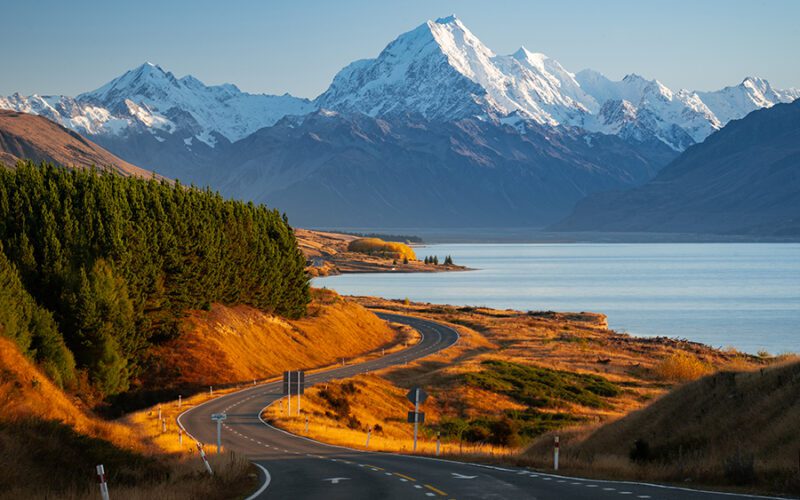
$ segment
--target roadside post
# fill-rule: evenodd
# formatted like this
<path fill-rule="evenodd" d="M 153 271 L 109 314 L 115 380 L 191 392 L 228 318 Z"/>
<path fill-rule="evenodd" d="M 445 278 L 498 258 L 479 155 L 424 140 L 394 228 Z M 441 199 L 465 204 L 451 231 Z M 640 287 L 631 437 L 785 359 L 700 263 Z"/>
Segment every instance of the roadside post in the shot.
<path fill-rule="evenodd" d="M 418 437 L 418 427 L 419 423 L 424 423 L 424 412 L 419 412 L 419 406 L 427 399 L 428 395 L 424 390 L 416 386 L 407 393 L 407 399 L 415 405 L 413 412 L 408 412 L 408 422 L 414 424 L 414 429 L 413 452 L 416 452 Z"/>
<path fill-rule="evenodd" d="M 296 372 L 297 384 L 297 415 L 300 416 L 301 406 L 301 395 L 304 394 L 305 378 L 305 372 L 299 370 Z"/>
<path fill-rule="evenodd" d="M 213 471 L 208 461 L 202 445 L 200 442 L 197 442 L 196 445 L 199 451 L 201 457 L 204 463 L 204 465 L 208 473 L 213 476 Z"/>
<path fill-rule="evenodd" d="M 178 431 L 178 435 L 179 445 L 182 445 L 183 443 L 183 433 L 181 428 L 179 426 Z"/>
<path fill-rule="evenodd" d="M 158 410 L 158 416 L 157 418 L 159 421 L 162 420 L 162 411 L 161 406 L 159 403 Z"/>
<path fill-rule="evenodd" d="M 309 417 L 307 416 L 306 415 L 305 422 L 305 433 L 308 434 L 309 421 Z"/>
<path fill-rule="evenodd" d="M 179 409 L 181 408 L 182 404 L 182 396 L 180 395 L 178 395 L 178 402 L 177 404 Z"/>
<path fill-rule="evenodd" d="M 439 456 L 440 454 L 440 448 L 441 444 L 440 439 L 440 432 L 437 432 L 436 441 L 436 456 Z"/>
<path fill-rule="evenodd" d="M 104 470 L 104 466 L 101 464 L 96 466 L 96 472 L 98 477 L 98 481 L 102 500 L 109 500 L 109 492 Z"/>
<path fill-rule="evenodd" d="M 559 449 L 560 447 L 559 436 L 555 436 L 554 441 L 554 470 L 557 471 L 559 470 Z"/>
<path fill-rule="evenodd" d="M 305 384 L 305 372 L 300 370 L 295 371 L 285 371 L 283 375 L 283 389 L 282 394 L 287 397 L 288 408 L 287 417 L 292 415 L 292 390 L 294 387 L 297 397 L 297 415 L 300 416 L 301 404 L 301 395 L 304 394 Z"/>
<path fill-rule="evenodd" d="M 292 387 L 291 383 L 292 377 L 292 371 L 285 371 L 283 378 L 283 395 L 287 396 L 288 407 L 287 416 L 291 416 L 292 412 L 291 407 L 292 407 L 291 400 L 291 391 Z"/>
<path fill-rule="evenodd" d="M 211 415 L 211 419 L 216 422 L 217 426 L 217 454 L 219 455 L 221 452 L 221 429 L 222 423 L 228 416 L 224 413 L 215 413 Z"/>
<path fill-rule="evenodd" d="M 370 426 L 369 425 L 367 432 L 365 447 L 369 447 L 370 438 L 371 434 L 372 427 Z"/>
<path fill-rule="evenodd" d="M 162 433 L 166 433 L 166 419 L 162 419 Z"/>
<path fill-rule="evenodd" d="M 209 395 L 212 396 L 213 396 L 213 386 L 209 386 Z"/>

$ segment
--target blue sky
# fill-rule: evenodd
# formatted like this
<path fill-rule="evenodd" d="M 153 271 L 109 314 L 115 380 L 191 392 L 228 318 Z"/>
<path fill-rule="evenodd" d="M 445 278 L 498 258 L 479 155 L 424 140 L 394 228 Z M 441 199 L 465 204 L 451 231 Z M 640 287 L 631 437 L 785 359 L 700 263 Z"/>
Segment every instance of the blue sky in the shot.
<path fill-rule="evenodd" d="M 145 60 L 156 63 L 180 76 L 192 74 L 208 84 L 230 82 L 249 92 L 285 93 L 312 98 L 325 89 L 339 69 L 356 59 L 374 57 L 392 39 L 422 22 L 455 13 L 479 38 L 497 53 L 511 53 L 523 44 L 531 51 L 545 52 L 574 73 L 589 66 L 616 80 L 631 72 L 657 78 L 670 87 L 708 90 L 738 83 L 747 75 L 763 76 L 779 87 L 800 86 L 800 65 L 798 61 L 800 0 L 592 1 L 588 0 L 536 1 L 407 0 L 387 2 L 375 0 L 281 1 L 139 0 L 135 2 L 80 0 L 26 0 L 3 6 L 2 49 L 5 70 L 0 78 L 0 96 L 15 92 L 72 95 L 95 88 Z"/>

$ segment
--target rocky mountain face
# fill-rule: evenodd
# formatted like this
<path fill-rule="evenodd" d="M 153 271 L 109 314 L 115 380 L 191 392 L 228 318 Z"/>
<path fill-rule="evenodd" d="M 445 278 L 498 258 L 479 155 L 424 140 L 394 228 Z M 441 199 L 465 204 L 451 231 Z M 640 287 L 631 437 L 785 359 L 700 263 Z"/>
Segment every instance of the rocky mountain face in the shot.
<path fill-rule="evenodd" d="M 800 100 L 752 112 L 743 119 L 733 121 L 700 144 L 692 146 L 666 167 L 652 180 L 640 187 L 628 191 L 595 194 L 580 202 L 573 213 L 552 229 L 572 231 L 620 231 L 737 234 L 759 236 L 800 236 Z"/>
<path fill-rule="evenodd" d="M 295 97 L 244 93 L 232 84 L 208 86 L 191 76 L 179 77 L 149 62 L 126 73 L 95 90 L 75 97 L 14 95 L 0 99 L 0 107 L 40 115 L 88 137 L 127 161 L 183 181 L 213 186 L 234 197 L 264 201 L 285 210 L 308 225 L 348 225 L 423 224 L 397 206 L 403 195 L 425 208 L 444 203 L 450 208 L 425 211 L 431 224 L 534 225 L 553 223 L 585 195 L 598 191 L 639 186 L 682 151 L 751 111 L 796 99 L 800 89 L 776 90 L 764 80 L 748 77 L 740 85 L 715 92 L 673 91 L 657 81 L 632 74 L 617 82 L 589 69 L 573 74 L 555 60 L 523 48 L 509 55 L 497 55 L 454 16 L 427 22 L 397 37 L 375 58 L 353 62 L 338 73 L 328 89 L 312 101 Z M 457 183 L 464 192 L 486 204 L 482 211 L 457 220 L 458 195 L 444 196 Z M 355 209 L 367 194 L 374 197 L 371 211 Z M 387 179 L 395 179 L 391 193 Z"/>
<path fill-rule="evenodd" d="M 659 142 L 633 145 L 614 136 L 571 130 L 557 131 L 534 123 L 523 128 L 472 118 L 449 121 L 431 121 L 419 115 L 395 116 L 390 120 L 362 115 L 346 115 L 322 110 L 301 119 L 289 118 L 233 144 L 227 155 L 225 174 L 211 181 L 221 192 L 281 207 L 297 225 L 427 227 L 541 226 L 569 211 L 575 202 L 591 192 L 643 183 L 674 155 L 671 149 Z"/>

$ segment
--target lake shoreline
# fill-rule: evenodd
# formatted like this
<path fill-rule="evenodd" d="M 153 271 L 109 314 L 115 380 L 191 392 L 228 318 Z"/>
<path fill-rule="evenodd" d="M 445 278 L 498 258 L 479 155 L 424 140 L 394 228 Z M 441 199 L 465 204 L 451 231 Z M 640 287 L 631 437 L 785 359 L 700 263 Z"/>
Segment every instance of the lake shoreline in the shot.
<path fill-rule="evenodd" d="M 345 274 L 335 277 L 314 279 L 314 286 L 332 288 L 344 295 L 375 296 L 457 306 L 483 306 L 498 309 L 572 311 L 598 311 L 607 315 L 612 329 L 641 337 L 659 337 L 686 338 L 719 348 L 731 347 L 754 354 L 764 350 L 773 354 L 800 351 L 794 327 L 800 315 L 800 244 L 476 244 L 428 245 L 431 253 L 453 255 L 454 260 L 476 270 L 470 273 L 420 274 Z"/>

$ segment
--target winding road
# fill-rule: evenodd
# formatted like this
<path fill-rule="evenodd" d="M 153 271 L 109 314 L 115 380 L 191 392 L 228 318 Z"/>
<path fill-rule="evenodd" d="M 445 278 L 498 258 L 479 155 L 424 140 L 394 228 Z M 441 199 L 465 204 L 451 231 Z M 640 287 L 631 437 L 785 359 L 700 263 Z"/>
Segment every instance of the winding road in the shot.
<path fill-rule="evenodd" d="M 707 500 L 765 497 L 708 492 L 650 484 L 584 479 L 547 474 L 520 468 L 470 464 L 424 457 L 360 451 L 324 444 L 279 430 L 263 422 L 260 417 L 262 409 L 281 398 L 281 381 L 256 386 L 219 397 L 189 410 L 178 417 L 179 423 L 196 439 L 204 443 L 215 443 L 217 426 L 210 418 L 212 413 L 227 412 L 222 441 L 226 448 L 244 454 L 259 467 L 261 486 L 250 498 L 289 499 L 365 499 L 397 499 L 408 500 L 434 498 L 594 500 L 635 498 L 646 499 Z M 412 326 L 422 334 L 422 340 L 410 348 L 359 364 L 317 372 L 306 377 L 306 386 L 343 378 L 424 357 L 455 344 L 459 338 L 456 331 L 439 323 L 402 315 L 380 314 L 382 318 Z M 406 408 L 398 408 L 398 414 L 405 414 Z"/>

